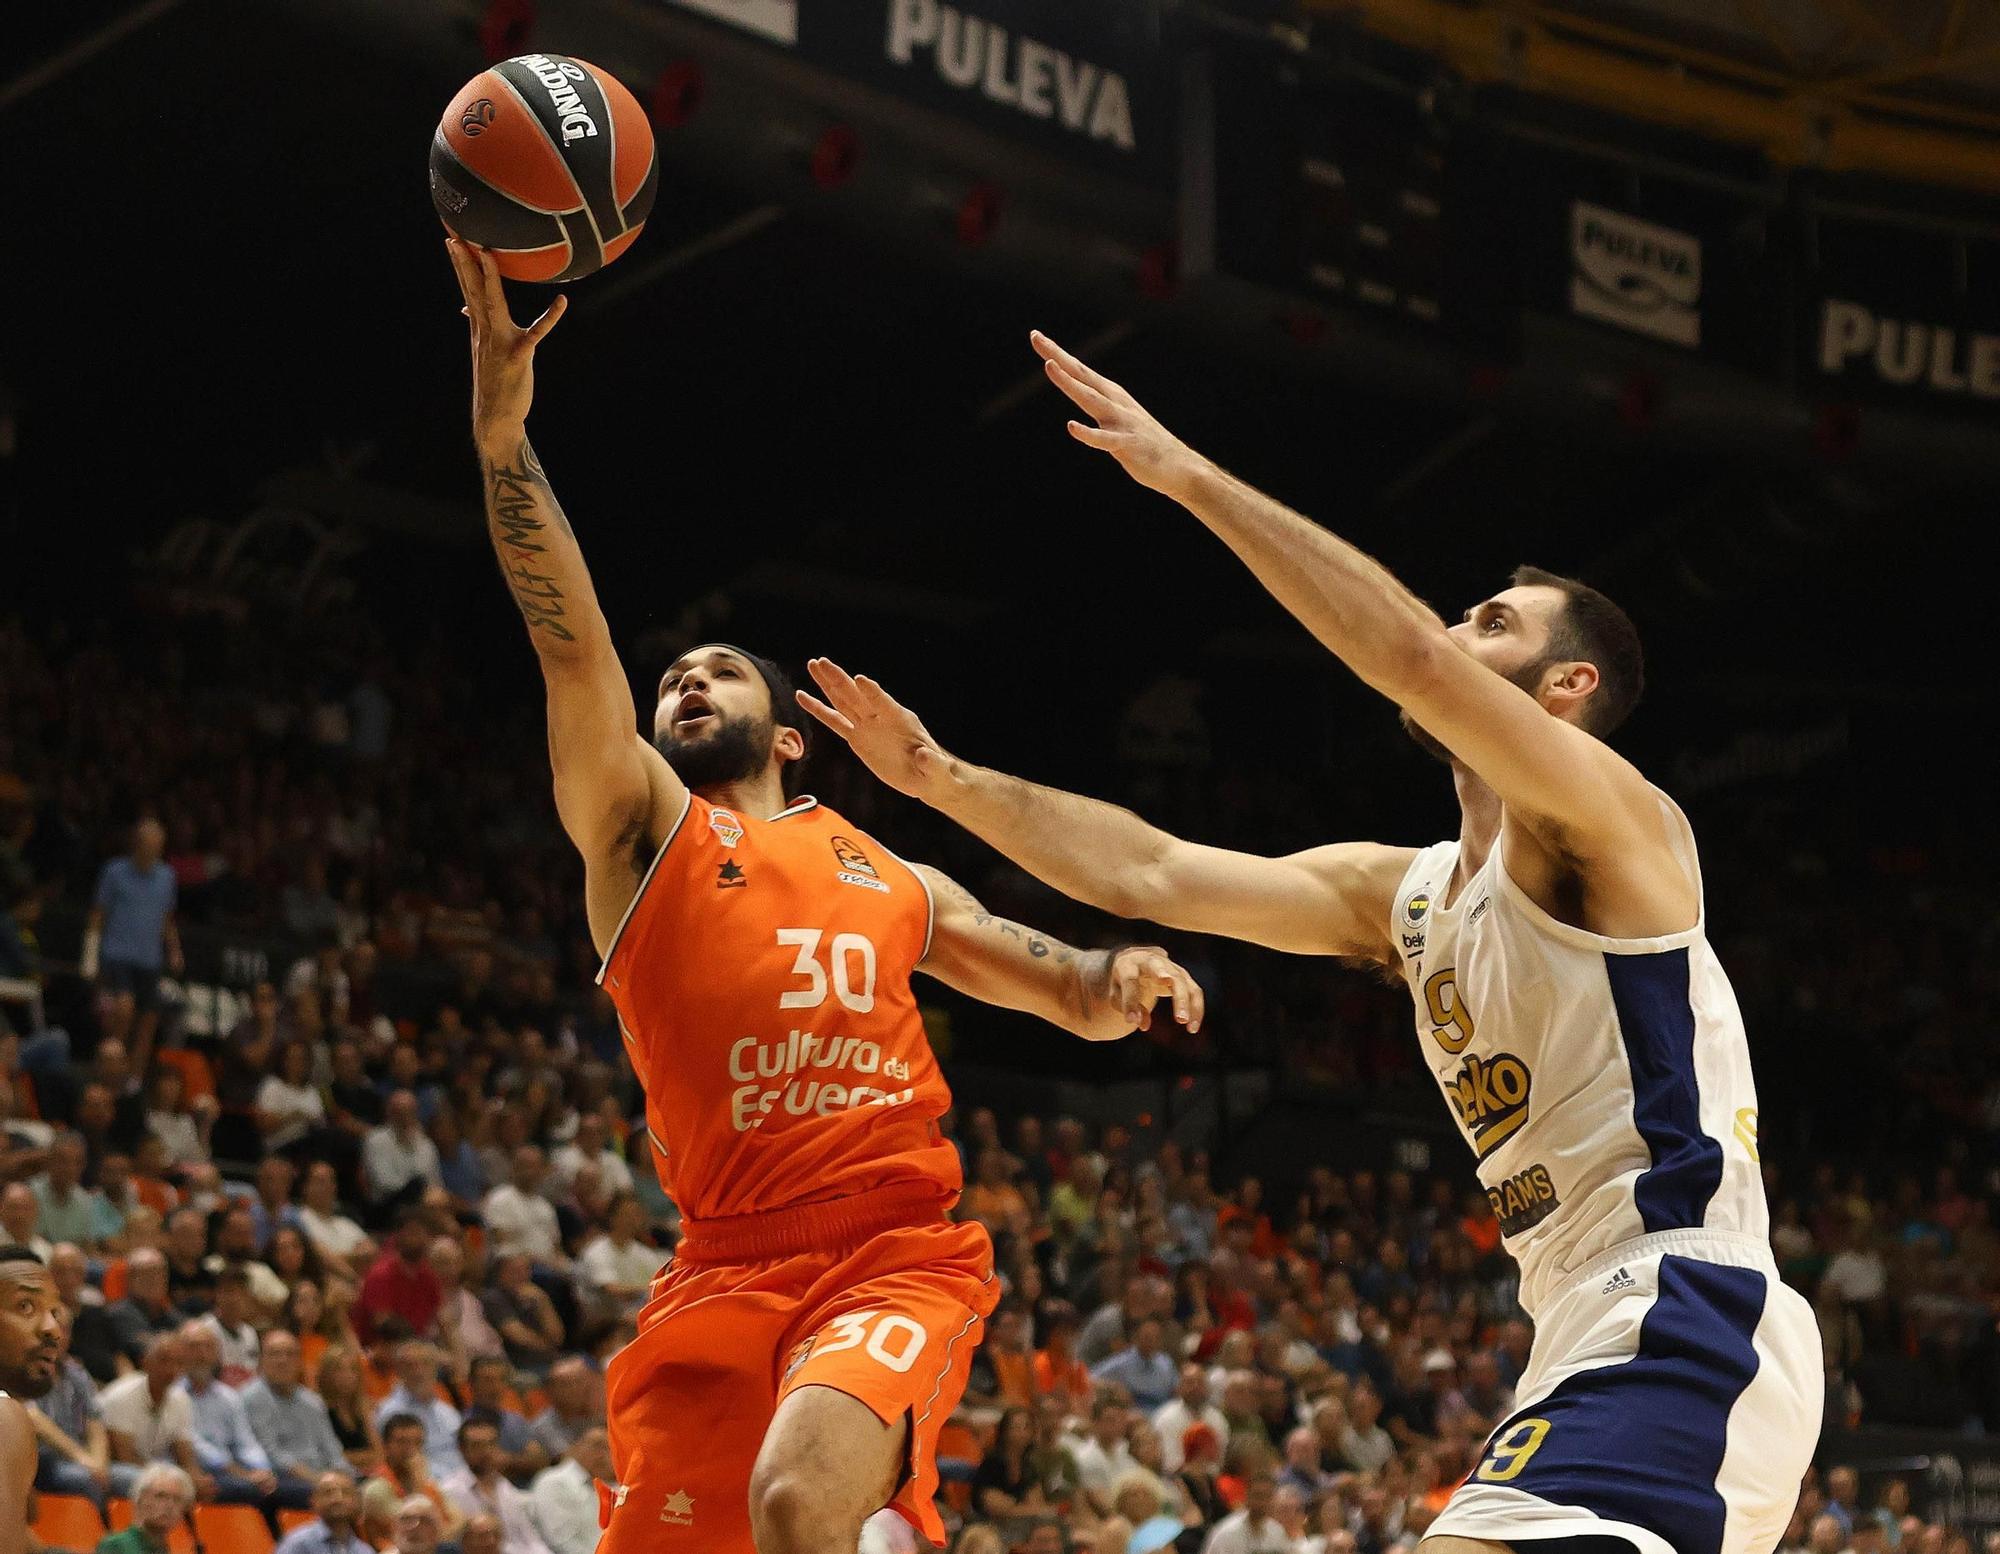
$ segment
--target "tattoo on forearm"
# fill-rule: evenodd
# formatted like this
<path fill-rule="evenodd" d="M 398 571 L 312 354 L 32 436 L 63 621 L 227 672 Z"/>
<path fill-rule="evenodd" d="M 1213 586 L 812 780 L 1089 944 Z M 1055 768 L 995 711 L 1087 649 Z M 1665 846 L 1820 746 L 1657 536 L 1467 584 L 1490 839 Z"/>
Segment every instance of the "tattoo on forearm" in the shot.
<path fill-rule="evenodd" d="M 996 931 L 1024 944 L 1029 954 L 1036 959 L 1053 958 L 1057 965 L 1066 965 L 1076 960 L 1078 952 L 1066 944 L 990 912 L 965 887 L 940 874 L 940 879 L 953 899 L 969 911 L 976 927 Z"/>
<path fill-rule="evenodd" d="M 524 438 L 512 465 L 495 463 L 487 469 L 490 530 L 505 578 L 528 627 L 564 642 L 576 640 L 565 620 L 564 596 L 555 576 L 537 569 L 533 558 L 547 552 L 546 540 L 551 520 L 565 538 L 573 537 L 568 522 L 554 501 L 541 466 L 530 444 Z"/>

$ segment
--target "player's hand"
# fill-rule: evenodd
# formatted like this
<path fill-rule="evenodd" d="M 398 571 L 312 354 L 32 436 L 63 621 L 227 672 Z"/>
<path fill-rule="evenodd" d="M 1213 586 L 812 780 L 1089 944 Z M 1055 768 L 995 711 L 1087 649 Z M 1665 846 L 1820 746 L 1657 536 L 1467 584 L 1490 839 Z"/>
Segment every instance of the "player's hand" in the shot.
<path fill-rule="evenodd" d="M 490 252 L 452 237 L 446 246 L 465 299 L 464 313 L 469 318 L 473 365 L 473 421 L 475 438 L 482 450 L 512 455 L 524 429 L 533 394 L 533 362 L 535 349 L 566 311 L 566 297 L 559 293 L 535 322 L 524 330 L 513 322 L 496 262 Z"/>
<path fill-rule="evenodd" d="M 949 777 L 952 760 L 918 718 L 869 677 L 854 677 L 827 658 L 810 659 L 807 668 L 826 697 L 824 702 L 802 690 L 796 693 L 800 706 L 844 739 L 873 774 L 897 791 L 920 799 L 937 790 Z"/>
<path fill-rule="evenodd" d="M 1153 946 L 1130 946 L 1121 950 L 1110 960 L 1107 997 L 1136 1030 L 1150 1030 L 1156 1004 L 1170 999 L 1174 1021 L 1193 1031 L 1198 1031 L 1206 1008 L 1201 988 L 1187 971 L 1172 961 L 1161 948 Z"/>
<path fill-rule="evenodd" d="M 1037 330 L 1029 336 L 1034 350 L 1043 358 L 1048 377 L 1096 425 L 1070 420 L 1067 428 L 1076 440 L 1110 453 L 1136 482 L 1177 500 L 1205 461 L 1164 427 L 1124 388 L 1082 362 Z"/>

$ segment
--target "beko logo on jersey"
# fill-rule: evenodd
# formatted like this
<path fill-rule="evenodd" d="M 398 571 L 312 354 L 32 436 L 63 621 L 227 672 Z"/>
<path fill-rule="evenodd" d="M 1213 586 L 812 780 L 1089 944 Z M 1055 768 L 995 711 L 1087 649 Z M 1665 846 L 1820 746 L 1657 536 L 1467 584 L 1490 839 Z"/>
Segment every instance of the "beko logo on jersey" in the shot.
<path fill-rule="evenodd" d="M 872 862 L 856 843 L 844 836 L 834 836 L 830 841 L 838 866 L 835 879 L 841 882 L 889 894 L 890 886 L 881 879 Z"/>
<path fill-rule="evenodd" d="M 778 1108 L 791 1116 L 823 1115 L 863 1105 L 898 1105 L 913 1099 L 914 1088 L 889 1091 L 870 1085 L 792 1077 L 781 1088 L 763 1088 L 757 1082 L 802 1074 L 808 1068 L 843 1071 L 848 1081 L 858 1074 L 879 1075 L 888 1080 L 909 1080 L 909 1062 L 884 1054 L 878 1043 L 853 1037 L 822 1038 L 794 1028 L 782 1042 L 759 1042 L 753 1037 L 742 1038 L 730 1047 L 728 1063 L 730 1078 L 745 1082 L 731 1093 L 731 1123 L 737 1132 L 760 1126 Z"/>
<path fill-rule="evenodd" d="M 521 57 L 518 62 L 535 74 L 547 89 L 560 120 L 563 139 L 567 142 L 598 136 L 598 129 L 572 83 L 586 79 L 586 72 L 579 66 L 568 61 L 558 62 L 540 54 Z"/>
<path fill-rule="evenodd" d="M 1504 1236 L 1515 1236 L 1542 1222 L 1561 1206 L 1546 1165 L 1537 1164 L 1486 1189 L 1490 1204 Z"/>
<path fill-rule="evenodd" d="M 1502 1052 L 1483 1059 L 1477 1054 L 1466 1057 L 1456 1076 L 1445 1085 L 1447 1094 L 1480 1159 L 1484 1159 L 1528 1121 L 1531 1073 L 1527 1065 L 1514 1054 Z"/>

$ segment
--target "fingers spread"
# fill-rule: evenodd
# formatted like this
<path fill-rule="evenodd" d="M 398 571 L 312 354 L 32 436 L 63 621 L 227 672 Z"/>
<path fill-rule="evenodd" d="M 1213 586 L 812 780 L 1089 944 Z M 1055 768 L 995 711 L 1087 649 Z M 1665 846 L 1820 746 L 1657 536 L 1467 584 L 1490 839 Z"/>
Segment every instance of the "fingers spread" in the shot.
<path fill-rule="evenodd" d="M 1117 413 L 1118 407 L 1106 396 L 1059 361 L 1052 360 L 1046 363 L 1046 371 L 1051 381 L 1082 409 L 1101 422 Z"/>
<path fill-rule="evenodd" d="M 1031 333 L 1031 342 L 1038 353 L 1048 360 L 1059 363 L 1072 375 L 1107 396 L 1116 397 L 1123 392 L 1116 383 L 1086 364 L 1038 330 Z"/>
<path fill-rule="evenodd" d="M 525 337 L 527 344 L 531 347 L 538 344 L 554 327 L 566 311 L 567 299 L 565 294 L 558 294 L 551 304 L 529 329 Z"/>
<path fill-rule="evenodd" d="M 854 679 L 842 668 L 830 660 L 822 658 L 813 660 L 808 665 L 810 673 L 835 706 L 851 716 L 859 715 L 863 699 Z"/>
<path fill-rule="evenodd" d="M 843 737 L 850 737 L 854 732 L 854 726 L 848 718 L 803 690 L 797 690 L 794 694 L 800 706 L 819 721 Z"/>

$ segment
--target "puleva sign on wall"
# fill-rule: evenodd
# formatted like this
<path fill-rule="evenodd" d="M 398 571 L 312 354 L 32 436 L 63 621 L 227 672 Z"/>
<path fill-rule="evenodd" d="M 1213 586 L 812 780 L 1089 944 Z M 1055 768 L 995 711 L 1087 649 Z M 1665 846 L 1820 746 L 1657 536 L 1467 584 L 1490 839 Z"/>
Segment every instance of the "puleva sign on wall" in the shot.
<path fill-rule="evenodd" d="M 1577 199 L 1571 206 L 1571 307 L 1578 314 L 1690 348 L 1701 344 L 1702 245 L 1698 237 Z"/>

